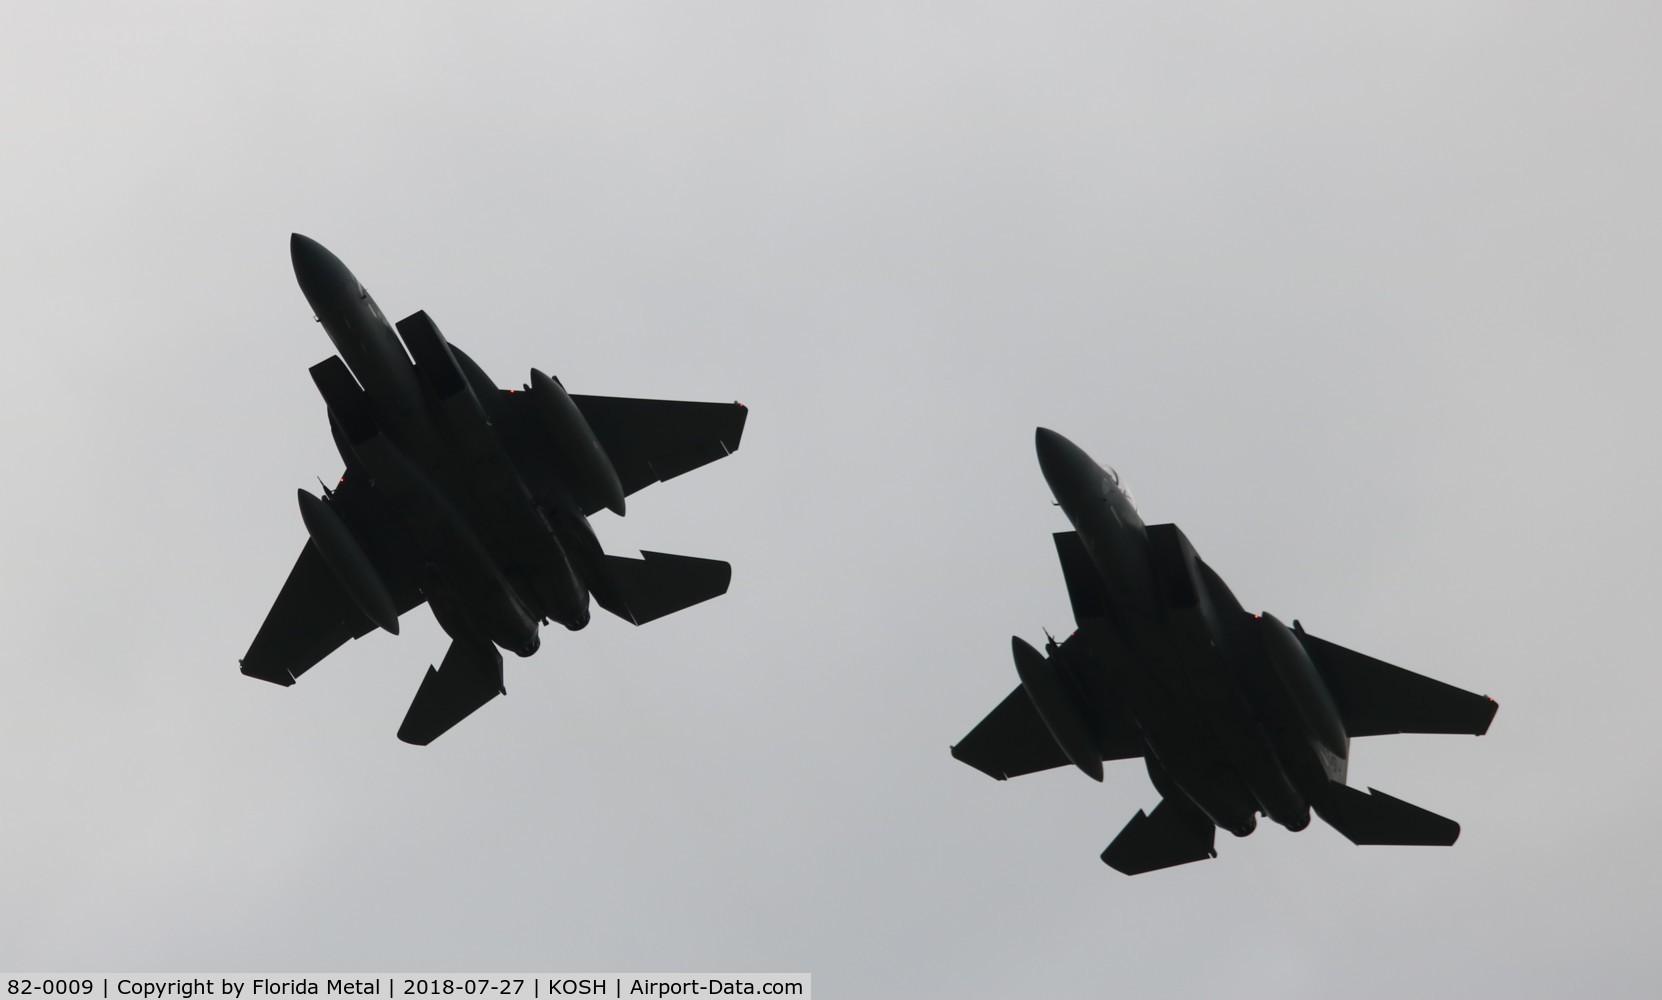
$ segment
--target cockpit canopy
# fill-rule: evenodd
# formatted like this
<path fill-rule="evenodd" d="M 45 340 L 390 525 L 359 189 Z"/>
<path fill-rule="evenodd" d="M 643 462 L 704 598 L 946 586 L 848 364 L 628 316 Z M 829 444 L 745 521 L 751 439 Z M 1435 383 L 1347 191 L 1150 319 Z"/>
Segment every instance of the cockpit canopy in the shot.
<path fill-rule="evenodd" d="M 1125 486 L 1116 470 L 1110 466 L 1102 465 L 1101 467 L 1107 479 L 1108 488 L 1121 494 L 1133 510 L 1138 510 L 1136 502 L 1129 489 Z"/>

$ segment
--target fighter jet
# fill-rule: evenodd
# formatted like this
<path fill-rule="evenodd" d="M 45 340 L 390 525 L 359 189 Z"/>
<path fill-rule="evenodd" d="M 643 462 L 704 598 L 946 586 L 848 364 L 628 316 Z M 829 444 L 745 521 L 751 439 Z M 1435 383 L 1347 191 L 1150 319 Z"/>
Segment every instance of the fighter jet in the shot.
<path fill-rule="evenodd" d="M 1308 826 L 1312 811 L 1356 844 L 1451 845 L 1460 833 L 1458 823 L 1375 790 L 1364 792 L 1345 784 L 1351 737 L 1410 732 L 1485 734 L 1498 708 L 1496 702 L 1325 641 L 1267 614 L 1249 614 L 1174 524 L 1145 525 L 1118 475 L 1059 434 L 1040 427 L 1035 441 L 1042 474 L 1075 530 L 1053 536 L 1078 628 L 1065 642 L 1048 641 L 1043 655 L 1019 637 L 1011 639 L 1019 686 L 951 751 L 954 757 L 1000 780 L 1070 764 L 1101 782 L 1104 761 L 1141 758 L 1162 801 L 1150 812 L 1139 811 L 1101 855 L 1104 863 L 1132 875 L 1213 857 L 1216 827 L 1246 837 L 1261 814 L 1295 832 Z"/>
<path fill-rule="evenodd" d="M 588 624 L 590 596 L 603 608 L 637 625 L 726 593 L 731 573 L 726 562 L 648 552 L 636 560 L 605 554 L 587 518 L 602 507 L 624 515 L 626 495 L 731 454 L 738 446 L 748 411 L 741 405 L 568 394 L 560 381 L 533 368 L 523 389 L 499 389 L 475 362 L 446 339 L 423 311 L 391 325 L 363 285 L 335 255 L 305 235 L 293 234 L 289 248 L 300 290 L 339 353 L 310 368 L 346 471 L 321 497 L 299 490 L 300 511 L 309 539 L 241 665 L 243 674 L 286 686 L 339 646 L 378 627 L 397 635 L 400 615 L 426 602 L 452 642 L 439 667 L 429 667 L 397 735 L 403 741 L 424 746 L 504 690 L 501 647 L 523 657 L 538 650 L 540 625 L 555 621 L 574 631 Z"/>

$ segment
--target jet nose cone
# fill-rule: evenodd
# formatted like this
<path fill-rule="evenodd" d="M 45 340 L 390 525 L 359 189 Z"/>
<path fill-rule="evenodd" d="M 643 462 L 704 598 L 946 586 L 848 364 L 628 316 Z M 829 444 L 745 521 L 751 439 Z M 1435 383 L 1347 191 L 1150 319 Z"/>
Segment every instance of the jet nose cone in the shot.
<path fill-rule="evenodd" d="M 292 233 L 290 242 L 291 260 L 297 281 L 308 300 L 316 309 L 324 302 L 355 284 L 355 280 L 339 259 L 319 243 L 301 234 Z"/>
<path fill-rule="evenodd" d="M 1037 427 L 1035 433 L 1035 444 L 1036 450 L 1042 461 L 1047 454 L 1056 454 L 1059 449 L 1076 447 L 1062 435 L 1046 427 Z"/>
<path fill-rule="evenodd" d="M 302 234 L 291 232 L 290 248 L 292 261 L 297 273 L 304 268 L 310 268 L 318 262 L 333 256 L 321 244 Z"/>
<path fill-rule="evenodd" d="M 1097 479 L 1095 462 L 1079 447 L 1059 433 L 1040 426 L 1035 433 L 1035 446 L 1042 473 L 1055 496 L 1061 500 L 1065 494 L 1072 494 L 1091 487 Z"/>

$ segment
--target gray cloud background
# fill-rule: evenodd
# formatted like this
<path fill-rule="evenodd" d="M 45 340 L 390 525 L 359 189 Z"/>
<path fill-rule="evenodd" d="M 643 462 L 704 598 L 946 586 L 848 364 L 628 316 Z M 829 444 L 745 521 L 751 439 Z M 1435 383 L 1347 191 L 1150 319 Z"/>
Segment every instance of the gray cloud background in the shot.
<path fill-rule="evenodd" d="M 826 996 L 1646 995 L 1658 922 L 1657 519 L 1658 13 L 1646 4 L 781 4 L 21 4 L 0 10 L 0 319 L 6 328 L 0 749 L 0 968 L 63 970 L 809 970 Z M 505 386 L 539 365 L 579 392 L 745 401 L 753 415 L 737 456 L 632 498 L 629 519 L 596 518 L 604 542 L 731 559 L 730 595 L 638 630 L 607 616 L 509 666 L 508 695 L 424 751 L 392 736 L 443 636 L 426 612 L 344 649 L 285 692 L 235 669 L 303 540 L 292 491 L 340 471 L 306 367 L 330 351 L 288 271 L 291 229 L 335 249 L 395 317 L 422 307 Z M 1114 765 L 1103 788 L 1068 770 L 995 784 L 946 753 L 1014 684 L 1007 637 L 1072 627 L 1048 534 L 1062 528 L 1030 451 L 1036 424 L 1057 428 L 1124 474 L 1150 521 L 1177 521 L 1248 606 L 1302 619 L 1314 633 L 1499 699 L 1492 735 L 1359 740 L 1351 777 L 1462 821 L 1453 850 L 1357 849 L 1325 826 L 1220 839 L 1218 861 L 1126 880 L 1095 856 L 1153 791 L 1138 765 Z"/>

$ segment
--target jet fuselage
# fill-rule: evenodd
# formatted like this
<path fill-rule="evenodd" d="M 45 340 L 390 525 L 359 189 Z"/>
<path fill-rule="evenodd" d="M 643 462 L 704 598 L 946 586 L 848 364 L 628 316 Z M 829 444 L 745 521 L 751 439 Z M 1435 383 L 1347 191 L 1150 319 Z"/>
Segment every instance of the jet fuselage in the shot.
<path fill-rule="evenodd" d="M 1063 642 L 1049 641 L 1043 654 L 1018 636 L 1011 639 L 1019 685 L 952 748 L 952 756 L 999 780 L 1071 764 L 1101 782 L 1104 762 L 1142 758 L 1162 801 L 1151 811 L 1136 813 L 1101 855 L 1107 865 L 1129 876 L 1215 857 L 1216 828 L 1245 837 L 1262 814 L 1292 830 L 1301 830 L 1315 813 L 1355 844 L 1453 845 L 1460 824 L 1384 793 L 1346 784 L 1350 738 L 1398 732 L 1485 734 L 1499 706 L 1491 699 L 1355 652 L 1264 615 L 1248 614 L 1175 524 L 1145 524 L 1117 475 L 1057 433 L 1040 428 L 1035 441 L 1041 470 L 1074 530 L 1054 534 L 1054 541 L 1078 629 Z"/>
<path fill-rule="evenodd" d="M 638 559 L 605 553 L 587 518 L 602 508 L 623 515 L 628 494 L 730 455 L 739 445 L 747 412 L 741 404 L 570 394 L 559 380 L 533 368 L 523 391 L 499 389 L 474 360 L 448 341 L 424 311 L 392 323 L 345 264 L 316 242 L 295 233 L 290 242 L 294 273 L 308 302 L 338 351 L 309 369 L 346 470 L 338 488 L 297 492 L 308 539 L 239 666 L 245 675 L 287 687 L 344 643 L 380 629 L 397 635 L 401 615 L 426 603 L 452 641 L 440 665 L 430 665 L 397 733 L 401 741 L 424 746 L 506 690 L 501 649 L 529 657 L 540 645 L 540 627 L 554 620 L 573 630 L 587 626 L 592 602 L 637 626 L 727 593 L 732 569 L 725 561 L 643 550 Z"/>
<path fill-rule="evenodd" d="M 376 421 L 403 448 L 417 445 L 417 435 L 430 436 L 424 398 L 413 367 L 391 324 L 361 282 L 333 253 L 307 236 L 291 234 L 291 259 L 296 279 L 311 308 L 339 354 L 368 396 Z"/>
<path fill-rule="evenodd" d="M 349 469 L 364 468 L 425 565 L 424 591 L 439 623 L 454 639 L 487 640 L 525 657 L 537 650 L 539 621 L 555 620 L 575 630 L 589 621 L 588 592 L 578 565 L 593 560 L 573 557 L 600 550 L 567 485 L 556 482 L 542 499 L 560 513 L 552 520 L 532 496 L 491 426 L 490 415 L 498 390 L 472 360 L 445 343 L 424 313 L 412 316 L 395 329 L 358 278 L 331 251 L 297 233 L 290 240 L 296 281 L 362 391 L 378 435 L 362 442 L 345 440 L 331 408 L 336 440 Z M 454 365 L 461 379 L 442 400 L 421 375 L 400 339 L 421 336 L 438 363 Z"/>
<path fill-rule="evenodd" d="M 1249 620 L 1229 589 L 1170 526 L 1187 561 L 1167 559 L 1161 568 L 1160 552 L 1173 550 L 1172 544 L 1156 544 L 1115 472 L 1101 466 L 1060 434 L 1041 428 L 1035 437 L 1041 471 L 1087 553 L 1101 589 L 1103 614 L 1081 619 L 1079 629 L 1095 655 L 1101 688 L 1120 700 L 1141 731 L 1150 778 L 1166 797 L 1186 797 L 1218 826 L 1242 837 L 1253 830 L 1260 812 L 1295 831 L 1309 824 L 1311 791 L 1301 778 L 1325 774 L 1311 746 L 1317 742 L 1297 713 L 1280 712 L 1277 719 L 1294 730 L 1290 738 L 1274 739 L 1264 724 L 1265 709 L 1295 702 L 1285 683 L 1265 667 L 1262 640 L 1238 623 Z"/>

